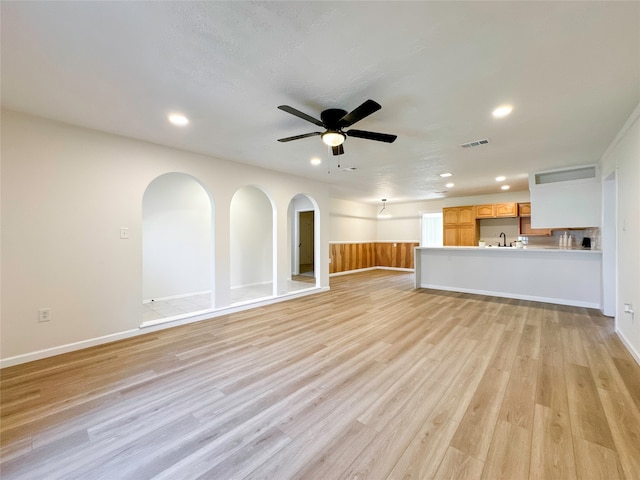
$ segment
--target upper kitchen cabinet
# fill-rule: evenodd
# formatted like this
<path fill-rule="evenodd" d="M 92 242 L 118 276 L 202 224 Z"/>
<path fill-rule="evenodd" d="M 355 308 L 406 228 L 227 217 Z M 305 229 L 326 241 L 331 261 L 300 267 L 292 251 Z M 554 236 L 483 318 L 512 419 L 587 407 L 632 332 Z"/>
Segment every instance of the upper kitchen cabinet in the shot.
<path fill-rule="evenodd" d="M 479 232 L 479 227 L 476 221 L 476 214 L 474 206 L 457 207 L 443 208 L 443 242 L 445 246 L 473 246 L 477 245 Z"/>
<path fill-rule="evenodd" d="M 513 218 L 518 216 L 518 204 L 515 202 L 511 202 L 507 203 L 477 205 L 476 206 L 476 219 L 495 218 Z"/>
<path fill-rule="evenodd" d="M 485 218 L 495 218 L 496 214 L 496 204 L 485 204 L 483 205 L 476 205 L 476 218 L 480 219 Z"/>
<path fill-rule="evenodd" d="M 505 217 L 513 218 L 518 216 L 518 204 L 515 202 L 511 202 L 505 203 L 496 204 L 496 217 L 502 218 Z"/>
<path fill-rule="evenodd" d="M 529 174 L 530 199 L 531 203 L 531 228 L 538 229 L 600 227 L 601 223 L 601 182 L 599 169 L 597 165 L 591 165 Z"/>
<path fill-rule="evenodd" d="M 453 225 L 457 226 L 458 224 L 458 208 L 443 208 L 443 224 L 446 225 Z"/>
<path fill-rule="evenodd" d="M 530 217 L 531 215 L 531 205 L 528 201 L 527 203 L 520 203 L 518 204 L 519 216 L 522 217 Z"/>

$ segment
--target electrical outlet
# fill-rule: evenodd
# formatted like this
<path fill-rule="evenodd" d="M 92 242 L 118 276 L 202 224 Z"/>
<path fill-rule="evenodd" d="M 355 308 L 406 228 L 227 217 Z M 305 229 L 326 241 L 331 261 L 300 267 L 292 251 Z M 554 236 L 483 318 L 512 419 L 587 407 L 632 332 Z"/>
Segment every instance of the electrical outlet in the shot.
<path fill-rule="evenodd" d="M 38 309 L 38 322 L 47 322 L 51 320 L 51 309 L 49 308 L 40 308 L 42 309 Z"/>

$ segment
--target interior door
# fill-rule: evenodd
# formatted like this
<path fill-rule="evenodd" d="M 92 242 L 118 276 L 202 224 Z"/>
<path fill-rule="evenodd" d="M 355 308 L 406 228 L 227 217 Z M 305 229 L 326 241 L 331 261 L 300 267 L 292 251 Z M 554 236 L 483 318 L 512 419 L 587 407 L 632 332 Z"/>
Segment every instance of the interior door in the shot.
<path fill-rule="evenodd" d="M 307 211 L 303 212 L 299 212 L 298 227 L 299 225 L 299 265 L 301 274 L 306 272 L 313 271 L 314 255 L 314 211 Z"/>

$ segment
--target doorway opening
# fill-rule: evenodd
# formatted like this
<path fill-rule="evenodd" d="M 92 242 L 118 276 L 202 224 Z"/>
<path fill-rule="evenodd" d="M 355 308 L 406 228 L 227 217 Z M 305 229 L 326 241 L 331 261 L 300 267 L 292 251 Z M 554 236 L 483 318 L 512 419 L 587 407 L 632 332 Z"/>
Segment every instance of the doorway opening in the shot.
<path fill-rule="evenodd" d="M 256 186 L 248 185 L 238 189 L 231 200 L 230 209 L 230 253 L 229 264 L 230 270 L 231 306 L 268 298 L 274 296 L 274 243 L 274 209 L 270 199 L 262 189 Z"/>
<path fill-rule="evenodd" d="M 305 194 L 297 194 L 291 200 L 288 209 L 288 250 L 290 261 L 290 276 L 287 283 L 286 291 L 291 292 L 309 289 L 318 286 L 320 276 L 319 271 L 319 236 L 320 232 L 318 206 L 314 199 Z"/>
<path fill-rule="evenodd" d="M 173 318 L 187 316 L 214 308 L 213 202 L 208 192 L 197 179 L 187 174 L 174 172 L 159 176 L 150 183 L 144 193 L 142 202 L 143 322 L 155 322 Z"/>
<path fill-rule="evenodd" d="M 298 261 L 298 275 L 311 278 L 315 278 L 314 267 L 314 253 L 315 249 L 314 242 L 314 227 L 315 215 L 313 210 L 311 211 L 302 211 L 298 212 L 298 237 L 299 241 L 298 246 L 299 250 Z"/>

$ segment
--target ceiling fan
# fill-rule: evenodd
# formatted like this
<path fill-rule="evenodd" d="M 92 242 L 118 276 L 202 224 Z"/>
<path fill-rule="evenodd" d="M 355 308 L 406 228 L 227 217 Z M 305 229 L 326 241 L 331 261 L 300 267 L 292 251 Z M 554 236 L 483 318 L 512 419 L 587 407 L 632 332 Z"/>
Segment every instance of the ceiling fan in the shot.
<path fill-rule="evenodd" d="M 382 108 L 381 105 L 374 101 L 369 99 L 350 112 L 340 109 L 330 109 L 324 110 L 321 114 L 321 120 L 312 117 L 294 108 L 287 105 L 278 106 L 279 109 L 298 117 L 325 129 L 325 132 L 315 132 L 289 137 L 278 139 L 279 142 L 287 142 L 313 136 L 321 136 L 324 143 L 332 148 L 333 155 L 340 155 L 344 153 L 343 143 L 347 136 L 379 141 L 388 143 L 392 143 L 396 140 L 397 136 L 388 134 L 353 129 L 345 131 L 342 130 L 354 124 Z"/>

